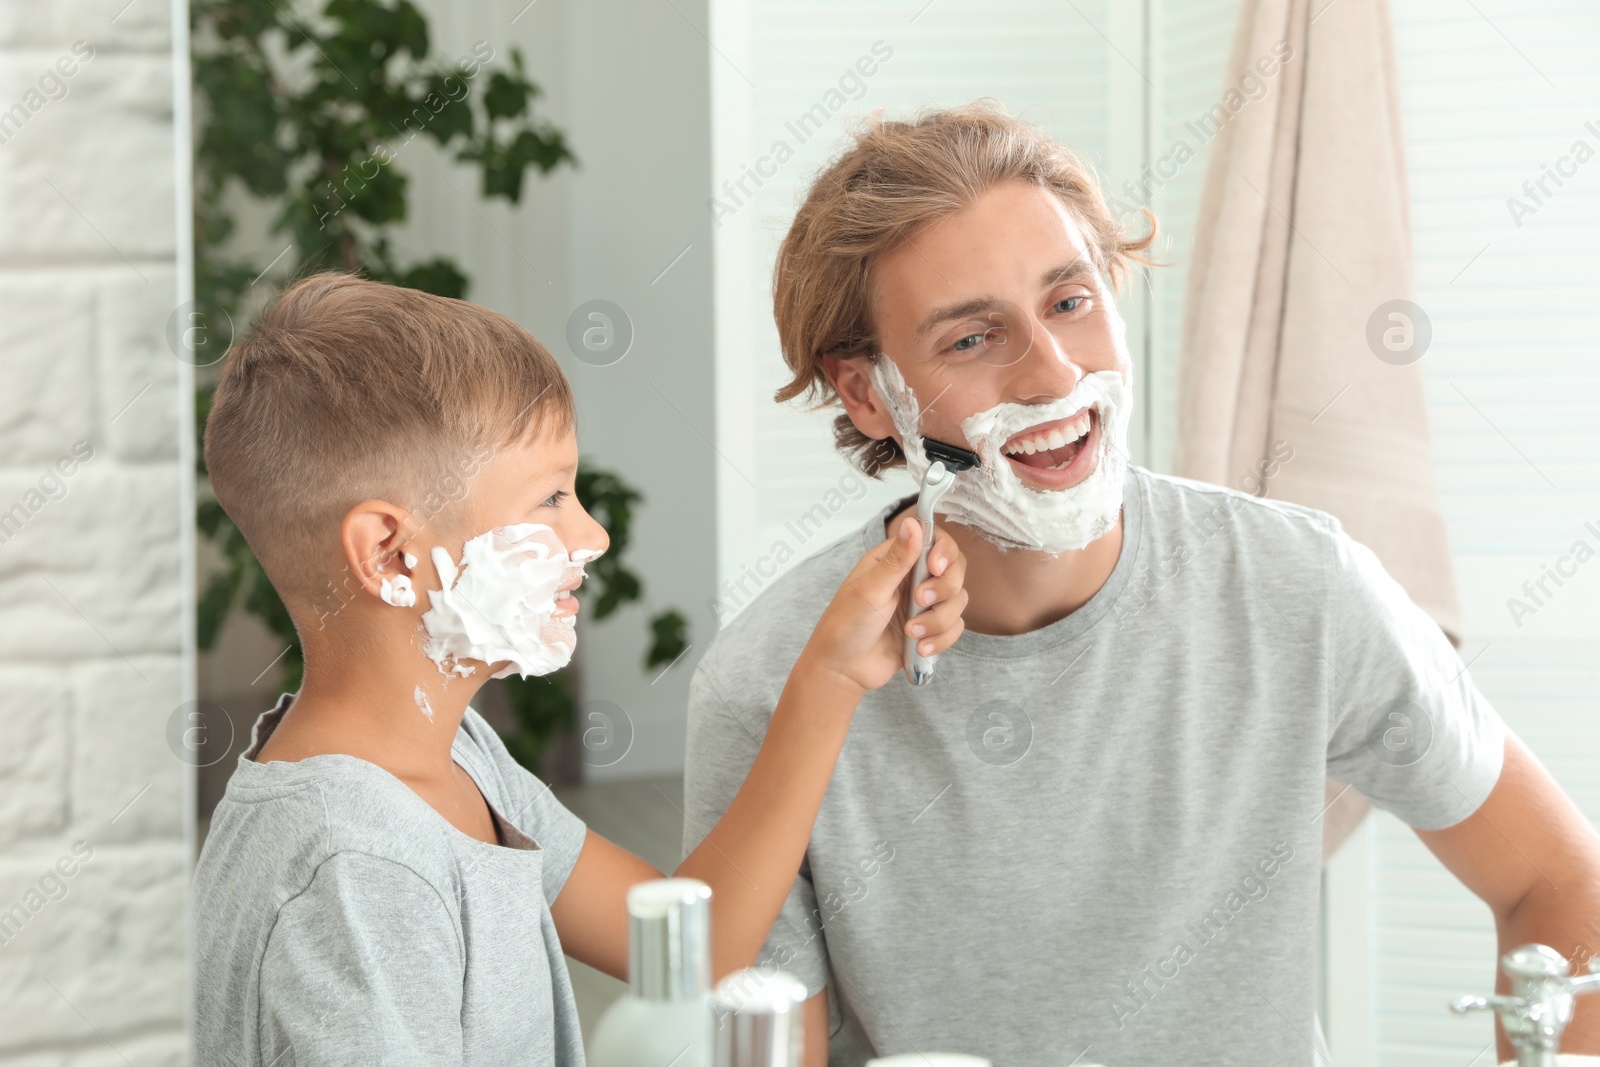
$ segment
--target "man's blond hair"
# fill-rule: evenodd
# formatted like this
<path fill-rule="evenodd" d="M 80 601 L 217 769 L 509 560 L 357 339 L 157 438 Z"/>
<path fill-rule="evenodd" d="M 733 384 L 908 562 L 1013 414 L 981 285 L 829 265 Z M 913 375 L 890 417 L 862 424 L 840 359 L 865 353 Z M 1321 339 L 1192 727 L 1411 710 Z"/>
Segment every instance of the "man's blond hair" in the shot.
<path fill-rule="evenodd" d="M 532 427 L 560 432 L 573 425 L 573 400 L 568 381 L 554 358 L 528 331 L 506 317 L 476 305 L 336 273 L 322 273 L 290 285 L 231 350 L 219 374 L 205 431 L 204 454 L 212 488 L 287 605 L 314 601 L 328 586 L 325 562 L 337 552 L 338 524 L 355 504 L 375 497 L 411 510 L 419 526 L 443 517 L 465 496 L 467 479 L 499 448 L 523 439 Z"/>
<path fill-rule="evenodd" d="M 904 122 L 873 117 L 846 150 L 817 177 L 781 245 L 774 272 L 774 310 L 783 356 L 793 376 L 774 396 L 781 403 L 807 393 L 822 404 L 838 402 L 824 372 L 823 356 L 876 358 L 878 347 L 872 316 L 872 268 L 877 259 L 900 246 L 926 224 L 959 212 L 1001 182 L 1026 181 L 1053 192 L 1081 225 L 1096 267 L 1119 287 L 1132 262 L 1150 262 L 1143 253 L 1155 239 L 1154 216 L 1145 211 L 1149 232 L 1132 238 L 1111 214 L 1095 176 L 1066 148 L 1004 110 L 997 102 L 985 99 L 957 108 L 925 111 Z M 836 444 L 869 476 L 905 461 L 897 442 L 868 439 L 844 413 L 835 418 Z"/>

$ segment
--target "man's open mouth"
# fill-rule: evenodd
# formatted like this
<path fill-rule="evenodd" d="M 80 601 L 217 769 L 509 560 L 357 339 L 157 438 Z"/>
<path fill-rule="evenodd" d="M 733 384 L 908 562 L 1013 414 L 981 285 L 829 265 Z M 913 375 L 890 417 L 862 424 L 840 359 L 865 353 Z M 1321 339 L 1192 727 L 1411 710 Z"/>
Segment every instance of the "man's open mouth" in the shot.
<path fill-rule="evenodd" d="M 1064 470 L 1076 459 L 1088 440 L 1099 417 L 1096 409 L 1090 407 L 1070 417 L 1030 428 L 1014 436 L 1003 445 L 1001 451 L 1007 458 L 1020 465 L 1039 470 Z"/>

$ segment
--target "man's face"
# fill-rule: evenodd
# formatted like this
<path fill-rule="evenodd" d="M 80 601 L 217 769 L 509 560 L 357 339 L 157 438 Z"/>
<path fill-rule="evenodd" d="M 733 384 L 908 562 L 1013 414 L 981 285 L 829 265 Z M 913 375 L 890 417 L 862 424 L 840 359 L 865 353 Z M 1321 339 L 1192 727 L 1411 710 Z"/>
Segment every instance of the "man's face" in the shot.
<path fill-rule="evenodd" d="M 875 326 L 883 355 L 891 359 L 920 403 L 922 435 L 973 449 L 960 428 L 967 417 L 1002 404 L 1038 405 L 1068 396 L 1085 375 L 1114 370 L 1127 382 L 1131 373 L 1123 324 L 1094 264 L 1079 223 L 1053 193 L 1030 183 L 1010 182 L 991 189 L 968 208 L 932 224 L 877 262 L 874 273 Z M 1093 474 L 1101 431 L 1098 411 L 1092 409 L 1072 417 L 1026 427 L 1010 437 L 1002 451 L 1024 485 L 1038 491 L 1063 490 Z M 848 382 L 841 381 L 841 394 L 858 426 L 872 437 L 899 436 L 883 411 L 853 402 Z M 865 360 L 854 360 L 856 374 L 868 372 Z"/>

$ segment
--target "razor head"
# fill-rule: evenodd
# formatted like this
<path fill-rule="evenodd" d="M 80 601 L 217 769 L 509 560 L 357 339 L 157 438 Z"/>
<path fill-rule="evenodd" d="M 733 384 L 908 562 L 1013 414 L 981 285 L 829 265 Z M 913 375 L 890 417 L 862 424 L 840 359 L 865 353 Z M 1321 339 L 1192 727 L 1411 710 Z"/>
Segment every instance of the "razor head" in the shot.
<path fill-rule="evenodd" d="M 924 438 L 924 449 L 927 459 L 931 462 L 941 462 L 952 472 L 961 472 L 981 466 L 980 457 L 975 452 L 929 438 Z"/>

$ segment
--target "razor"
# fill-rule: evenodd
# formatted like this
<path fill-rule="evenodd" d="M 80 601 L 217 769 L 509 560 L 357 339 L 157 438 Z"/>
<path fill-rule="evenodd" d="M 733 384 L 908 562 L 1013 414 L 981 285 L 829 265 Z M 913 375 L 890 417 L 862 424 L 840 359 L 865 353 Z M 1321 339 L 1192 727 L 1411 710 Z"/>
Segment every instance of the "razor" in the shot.
<path fill-rule="evenodd" d="M 916 516 L 922 528 L 921 550 L 912 581 L 906 593 L 906 615 L 908 621 L 922 613 L 924 607 L 914 602 L 914 593 L 929 576 L 929 557 L 935 534 L 934 518 L 936 506 L 954 485 L 957 473 L 980 466 L 980 458 L 977 453 L 949 444 L 924 438 L 924 452 L 931 465 L 923 477 L 916 507 Z M 916 650 L 918 639 L 906 637 L 904 655 L 906 676 L 913 685 L 925 685 L 933 679 L 938 656 L 924 656 Z"/>

